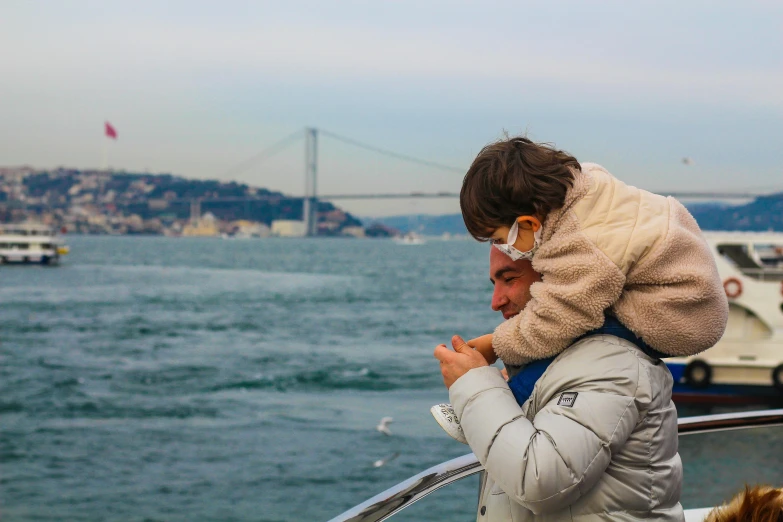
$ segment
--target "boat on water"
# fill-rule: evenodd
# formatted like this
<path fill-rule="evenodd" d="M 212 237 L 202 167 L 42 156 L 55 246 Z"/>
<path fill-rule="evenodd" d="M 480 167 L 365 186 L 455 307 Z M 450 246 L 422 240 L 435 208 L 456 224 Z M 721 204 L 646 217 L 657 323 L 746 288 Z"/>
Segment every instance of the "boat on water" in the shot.
<path fill-rule="evenodd" d="M 709 232 L 704 234 L 713 251 L 717 266 L 729 303 L 729 318 L 724 336 L 713 348 L 691 357 L 665 359 L 675 381 L 673 399 L 677 402 L 783 402 L 783 233 Z"/>
<path fill-rule="evenodd" d="M 439 464 L 409 478 L 339 515 L 330 520 L 330 522 L 378 522 L 388 519 L 439 489 L 483 471 L 483 467 L 474 454 L 471 453 Z M 750 430 L 762 428 L 770 428 L 780 431 L 783 424 L 783 409 L 719 414 L 682 418 L 678 420 L 678 429 L 679 437 L 694 436 L 728 430 Z M 684 510 L 685 522 L 702 522 L 712 508 L 706 507 Z M 739 477 L 735 492 L 741 491 L 743 484 Z M 683 487 L 689 487 L 687 481 Z"/>
<path fill-rule="evenodd" d="M 414 232 L 408 232 L 402 236 L 394 237 L 395 242 L 402 245 L 421 245 L 426 243 L 425 239 L 420 236 Z"/>
<path fill-rule="evenodd" d="M 48 225 L 32 223 L 21 223 L 19 224 L 0 224 L 0 264 L 34 264 L 55 265 L 59 263 L 61 257 L 69 253 L 69 249 L 58 235 L 56 230 Z"/>

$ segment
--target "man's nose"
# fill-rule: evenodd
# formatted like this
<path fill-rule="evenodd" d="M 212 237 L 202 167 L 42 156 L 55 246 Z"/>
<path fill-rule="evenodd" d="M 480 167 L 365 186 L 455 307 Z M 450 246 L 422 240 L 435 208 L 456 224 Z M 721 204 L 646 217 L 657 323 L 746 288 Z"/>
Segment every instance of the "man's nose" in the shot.
<path fill-rule="evenodd" d="M 500 286 L 501 285 L 495 285 L 492 298 L 491 304 L 491 308 L 495 311 L 499 311 L 509 302 L 508 299 Z"/>

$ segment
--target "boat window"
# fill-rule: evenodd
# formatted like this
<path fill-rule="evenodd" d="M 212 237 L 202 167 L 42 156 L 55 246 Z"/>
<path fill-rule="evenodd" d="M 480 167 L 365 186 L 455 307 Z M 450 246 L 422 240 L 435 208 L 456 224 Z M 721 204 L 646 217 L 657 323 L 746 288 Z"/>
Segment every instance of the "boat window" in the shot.
<path fill-rule="evenodd" d="M 748 254 L 748 245 L 744 244 L 724 244 L 717 247 L 719 254 L 730 261 L 736 266 L 741 269 L 757 269 L 762 267 Z"/>
<path fill-rule="evenodd" d="M 769 281 L 776 281 L 783 280 L 783 262 L 780 264 L 771 264 L 778 263 L 775 251 L 775 248 L 781 248 L 777 245 L 770 250 L 771 245 L 754 245 L 752 252 L 748 244 L 722 244 L 717 246 L 718 253 L 726 260 L 737 268 L 745 275 L 755 279 Z"/>
<path fill-rule="evenodd" d="M 769 244 L 757 244 L 753 246 L 759 260 L 763 266 L 774 268 L 783 268 L 783 245 Z"/>
<path fill-rule="evenodd" d="M 12 235 L 25 236 L 46 236 L 53 235 L 54 231 L 48 228 L 38 228 L 18 227 L 14 226 L 10 227 L 6 226 L 7 227 L 0 228 L 0 234 Z"/>

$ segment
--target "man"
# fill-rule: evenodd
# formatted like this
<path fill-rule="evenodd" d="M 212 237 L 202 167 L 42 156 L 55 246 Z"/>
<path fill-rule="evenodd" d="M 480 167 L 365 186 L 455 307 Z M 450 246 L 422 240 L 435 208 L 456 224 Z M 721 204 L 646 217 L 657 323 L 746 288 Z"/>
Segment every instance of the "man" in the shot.
<path fill-rule="evenodd" d="M 567 520 L 684 521 L 683 511 L 679 501 L 683 469 L 677 451 L 677 415 L 671 399 L 672 377 L 663 362 L 646 355 L 635 344 L 611 335 L 591 335 L 574 343 L 554 360 L 535 385 L 531 397 L 520 407 L 500 372 L 456 335 L 452 340 L 453 351 L 440 344 L 434 351 L 450 396 L 470 447 L 485 467 L 476 520 L 509 521 Z M 490 251 L 490 278 L 495 286 L 491 305 L 507 319 L 522 311 L 540 279 L 528 260 L 513 261 L 494 247 Z"/>
<path fill-rule="evenodd" d="M 532 284 L 541 280 L 541 275 L 534 271 L 530 260 L 522 260 L 514 261 L 509 257 L 496 249 L 490 249 L 490 280 L 494 288 L 491 303 L 492 310 L 499 312 L 503 315 L 504 320 L 510 319 L 520 313 L 527 303 L 531 299 L 530 288 Z M 509 379 L 508 369 L 512 370 L 512 374 L 519 370 L 515 367 L 507 367 L 502 370 L 503 377 Z"/>

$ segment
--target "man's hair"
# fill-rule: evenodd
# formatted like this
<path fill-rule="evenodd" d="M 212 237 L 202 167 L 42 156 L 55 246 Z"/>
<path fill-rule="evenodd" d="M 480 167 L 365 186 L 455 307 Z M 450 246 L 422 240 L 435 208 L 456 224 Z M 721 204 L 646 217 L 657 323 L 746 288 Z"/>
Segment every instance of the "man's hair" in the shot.
<path fill-rule="evenodd" d="M 503 139 L 484 147 L 476 157 L 464 178 L 460 194 L 460 204 L 464 222 L 469 233 L 479 241 L 485 241 L 499 226 L 511 226 L 518 216 L 535 214 L 543 221 L 550 211 L 563 207 L 567 189 L 573 185 L 574 174 L 571 169 L 582 170 L 575 157 L 548 144 L 536 143 L 523 136 Z"/>
<path fill-rule="evenodd" d="M 746 485 L 744 491 L 736 495 L 729 503 L 714 509 L 705 517 L 705 522 L 783 522 L 783 490 L 765 486 L 758 486 L 750 487 Z"/>

